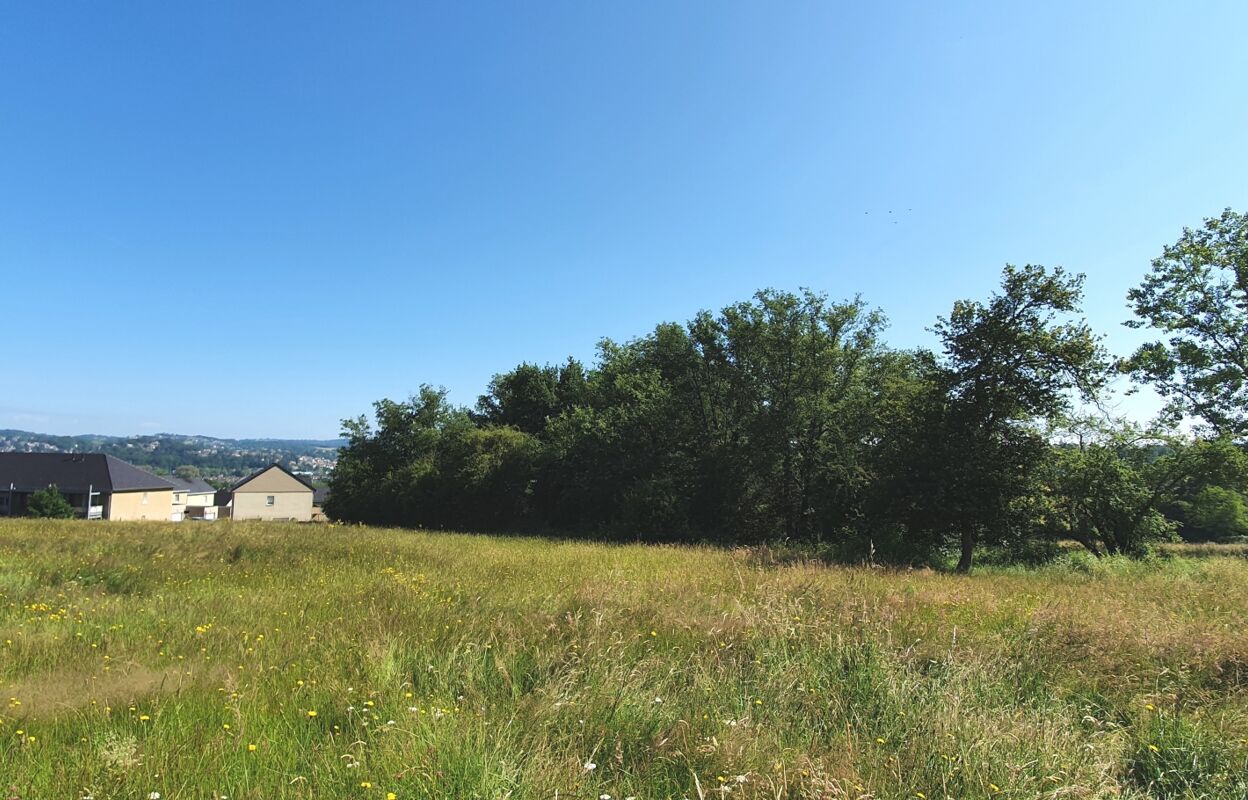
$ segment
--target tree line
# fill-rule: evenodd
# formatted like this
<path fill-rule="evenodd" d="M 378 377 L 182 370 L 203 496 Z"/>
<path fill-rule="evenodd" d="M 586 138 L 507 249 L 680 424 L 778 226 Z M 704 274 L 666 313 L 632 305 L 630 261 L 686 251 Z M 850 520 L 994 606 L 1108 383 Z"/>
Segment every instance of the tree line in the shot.
<path fill-rule="evenodd" d="M 703 311 L 685 324 L 666 323 L 630 342 L 601 341 L 592 366 L 571 358 L 559 365 L 522 364 L 495 377 L 472 409 L 451 404 L 445 391 L 426 384 L 407 401 L 379 400 L 372 415 L 343 420 L 344 446 L 331 479 L 327 513 L 339 520 L 374 524 L 486 531 L 543 532 L 662 541 L 818 543 L 834 556 L 918 563 L 952 552 L 960 570 L 970 570 L 977 548 L 1074 539 L 1094 553 L 1142 553 L 1149 542 L 1175 536 L 1248 535 L 1248 459 L 1244 445 L 1248 432 L 1248 216 L 1228 210 L 1167 246 L 1128 298 L 1136 316 L 1127 324 L 1155 330 L 1160 337 L 1125 358 L 1113 358 L 1081 316 L 1083 276 L 1041 266 L 1005 266 L 1000 288 L 985 300 L 961 300 L 933 325 L 938 349 L 894 350 L 882 340 L 885 318 L 859 298 L 836 302 L 819 293 L 766 290 L 716 313 Z M 1089 413 L 1117 374 L 1154 387 L 1168 401 L 1163 415 L 1146 427 Z M 1198 422 L 1195 437 L 1178 426 L 1183 418 Z"/>

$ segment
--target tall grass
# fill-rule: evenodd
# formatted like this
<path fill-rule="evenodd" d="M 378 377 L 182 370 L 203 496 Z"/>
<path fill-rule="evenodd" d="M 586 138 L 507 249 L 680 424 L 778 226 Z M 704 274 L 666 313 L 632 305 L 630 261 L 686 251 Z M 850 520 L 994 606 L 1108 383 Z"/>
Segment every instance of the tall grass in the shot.
<path fill-rule="evenodd" d="M 1248 559 L 1218 556 L 984 570 L 974 576 L 799 564 L 768 567 L 749 554 L 695 548 L 623 546 L 357 528 L 259 524 L 102 524 L 0 521 L 0 786 L 15 798 L 388 798 L 798 798 L 1248 798 Z"/>

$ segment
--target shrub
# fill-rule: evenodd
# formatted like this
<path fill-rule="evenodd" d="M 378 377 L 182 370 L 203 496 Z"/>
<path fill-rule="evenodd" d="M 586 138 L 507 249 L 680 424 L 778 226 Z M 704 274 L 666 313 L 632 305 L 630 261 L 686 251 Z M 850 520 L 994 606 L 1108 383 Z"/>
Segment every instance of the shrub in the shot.
<path fill-rule="evenodd" d="M 1193 531 L 1208 537 L 1216 538 L 1248 535 L 1248 507 L 1243 496 L 1235 491 L 1224 487 L 1210 486 L 1199 492 L 1187 510 L 1186 524 Z"/>
<path fill-rule="evenodd" d="M 33 517 L 45 518 L 68 519 L 75 516 L 75 510 L 55 486 L 51 486 L 32 494 L 27 505 L 27 515 Z"/>

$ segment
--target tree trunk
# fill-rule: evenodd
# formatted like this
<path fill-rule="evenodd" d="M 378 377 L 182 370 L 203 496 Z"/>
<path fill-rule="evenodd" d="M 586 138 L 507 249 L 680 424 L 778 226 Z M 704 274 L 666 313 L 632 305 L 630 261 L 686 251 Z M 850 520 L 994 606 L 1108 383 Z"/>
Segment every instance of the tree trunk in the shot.
<path fill-rule="evenodd" d="M 1069 535 L 1074 539 L 1093 555 L 1099 559 L 1103 555 L 1097 544 L 1094 536 L 1090 534 L 1078 532 L 1072 530 Z"/>
<path fill-rule="evenodd" d="M 956 569 L 958 573 L 966 574 L 971 570 L 973 558 L 973 553 L 977 538 L 973 528 L 968 527 L 963 530 L 961 538 L 961 555 Z"/>

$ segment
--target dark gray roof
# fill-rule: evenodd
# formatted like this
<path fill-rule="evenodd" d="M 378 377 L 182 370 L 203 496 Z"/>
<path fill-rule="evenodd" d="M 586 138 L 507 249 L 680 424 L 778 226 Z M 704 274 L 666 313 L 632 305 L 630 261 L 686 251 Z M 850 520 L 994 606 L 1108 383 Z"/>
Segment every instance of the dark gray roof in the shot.
<path fill-rule="evenodd" d="M 14 453 L 0 453 L 0 489 L 36 490 L 55 485 L 63 491 L 81 492 L 89 488 L 104 492 L 171 489 L 171 482 L 111 456 L 100 454 Z"/>
<path fill-rule="evenodd" d="M 168 476 L 163 478 L 173 484 L 175 491 L 187 493 L 212 493 L 216 491 L 214 487 L 201 478 L 197 478 L 190 480 L 184 480 L 176 476 Z"/>

